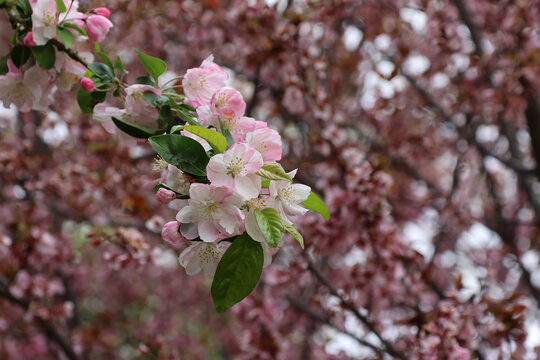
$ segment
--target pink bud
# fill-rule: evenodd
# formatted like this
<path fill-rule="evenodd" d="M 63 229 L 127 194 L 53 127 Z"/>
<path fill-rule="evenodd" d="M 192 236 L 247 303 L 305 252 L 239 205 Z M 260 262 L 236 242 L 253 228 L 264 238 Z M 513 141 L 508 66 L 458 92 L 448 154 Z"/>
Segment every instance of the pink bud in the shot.
<path fill-rule="evenodd" d="M 109 9 L 104 7 L 102 7 L 94 9 L 94 13 L 98 15 L 100 15 L 106 17 L 107 19 L 111 19 L 110 18 L 111 13 Z"/>
<path fill-rule="evenodd" d="M 90 92 L 94 90 L 95 88 L 94 82 L 89 78 L 85 77 L 83 77 L 80 82 L 82 87 L 85 91 Z"/>
<path fill-rule="evenodd" d="M 187 240 L 186 238 L 179 233 L 180 222 L 174 221 L 172 221 L 165 224 L 162 229 L 161 235 L 164 241 L 168 243 L 173 245 L 177 245 L 182 242 Z"/>
<path fill-rule="evenodd" d="M 110 20 L 106 17 L 101 15 L 92 15 L 87 18 L 86 23 L 86 30 L 89 38 L 93 41 L 98 42 L 102 42 L 105 38 L 110 29 L 113 25 Z"/>
<path fill-rule="evenodd" d="M 158 192 L 156 194 L 156 198 L 160 203 L 164 204 L 168 204 L 168 203 L 176 198 L 176 194 L 172 191 L 164 188 L 159 188 Z"/>
<path fill-rule="evenodd" d="M 23 41 L 24 45 L 29 46 L 35 46 L 37 45 L 34 40 L 33 38 L 33 34 L 34 33 L 30 32 L 24 37 Z"/>

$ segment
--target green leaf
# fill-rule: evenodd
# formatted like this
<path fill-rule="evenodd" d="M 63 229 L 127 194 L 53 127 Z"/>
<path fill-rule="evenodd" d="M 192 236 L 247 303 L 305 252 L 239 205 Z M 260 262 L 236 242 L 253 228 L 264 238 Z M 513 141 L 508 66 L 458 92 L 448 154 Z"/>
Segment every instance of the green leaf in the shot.
<path fill-rule="evenodd" d="M 260 243 L 255 241 L 246 233 L 236 238 L 224 254 L 217 267 L 211 289 L 212 296 L 217 312 L 222 313 L 249 295 L 258 283 L 263 268 L 264 258 L 262 247 Z"/>
<path fill-rule="evenodd" d="M 267 208 L 263 210 L 255 210 L 254 213 L 255 216 L 260 229 L 269 246 L 273 248 L 276 248 L 283 237 L 284 233 L 284 228 L 283 219 L 275 209 L 271 208 Z"/>
<path fill-rule="evenodd" d="M 263 165 L 261 169 L 256 174 L 260 176 L 266 178 L 270 180 L 283 180 L 287 181 L 292 182 L 292 179 L 286 173 L 280 164 L 275 162 L 270 162 L 272 163 L 267 163 Z"/>
<path fill-rule="evenodd" d="M 105 100 L 106 94 L 105 92 L 94 92 L 90 93 L 81 88 L 80 88 L 77 94 L 77 101 L 83 113 L 88 114 L 92 114 L 94 106 L 99 103 Z"/>
<path fill-rule="evenodd" d="M 160 135 L 149 138 L 150 143 L 158 154 L 167 162 L 177 167 L 186 173 L 201 176 L 206 176 L 206 169 L 209 159 L 203 147 L 195 140 L 181 135 L 173 134 L 166 135 Z"/>
<path fill-rule="evenodd" d="M 112 81 L 115 76 L 112 68 L 111 68 L 105 64 L 101 63 L 94 62 L 94 63 L 89 64 L 88 67 L 92 72 L 94 75 L 101 79 L 104 83 L 108 83 L 112 82 Z"/>
<path fill-rule="evenodd" d="M 5 75 L 9 70 L 8 66 L 7 65 L 8 58 L 6 57 L 2 58 L 0 58 L 0 75 Z"/>
<path fill-rule="evenodd" d="M 68 30 L 60 27 L 57 28 L 57 33 L 60 39 L 66 48 L 67 49 L 69 49 L 74 40 L 74 37 L 71 31 Z"/>
<path fill-rule="evenodd" d="M 142 126 L 137 124 L 126 122 L 117 118 L 112 117 L 114 124 L 122 131 L 133 137 L 138 138 L 148 138 L 154 135 L 155 131 Z"/>
<path fill-rule="evenodd" d="M 303 250 L 304 248 L 304 241 L 302 236 L 298 231 L 293 225 L 288 223 L 284 221 L 284 227 L 299 243 L 302 248 Z"/>
<path fill-rule="evenodd" d="M 16 67 L 19 68 L 26 63 L 30 56 L 31 52 L 30 48 L 20 45 L 16 45 L 13 49 L 11 53 L 11 59 Z"/>
<path fill-rule="evenodd" d="M 78 26 L 74 24 L 68 23 L 64 23 L 63 26 L 69 28 L 71 28 L 77 31 L 80 35 L 85 36 L 87 36 L 87 32 L 85 30 Z"/>
<path fill-rule="evenodd" d="M 168 103 L 169 99 L 165 96 L 161 95 L 157 95 L 151 91 L 144 91 L 143 95 L 145 99 L 148 103 L 150 106 L 155 107 L 159 105 L 163 105 Z"/>
<path fill-rule="evenodd" d="M 146 76 L 136 77 L 136 82 L 139 84 L 154 86 L 156 86 L 155 85 L 154 81 L 150 78 Z"/>
<path fill-rule="evenodd" d="M 66 7 L 63 1 L 64 0 L 56 0 L 57 12 L 60 13 L 66 12 Z"/>
<path fill-rule="evenodd" d="M 266 179 L 262 178 L 264 179 L 261 179 L 261 184 L 262 188 L 269 188 L 270 182 L 270 180 Z"/>
<path fill-rule="evenodd" d="M 187 111 L 182 109 L 178 109 L 178 111 L 182 117 L 188 124 L 196 126 L 201 126 L 195 119 L 193 115 Z"/>
<path fill-rule="evenodd" d="M 321 215 L 328 221 L 330 217 L 330 213 L 327 207 L 324 203 L 315 193 L 311 192 L 308 198 L 304 201 L 302 203 L 305 207 L 311 210 L 320 214 Z"/>
<path fill-rule="evenodd" d="M 211 130 L 203 127 L 190 125 L 182 128 L 191 133 L 200 137 L 207 141 L 212 148 L 216 154 L 221 153 L 225 151 L 227 147 L 227 140 L 223 135 L 216 131 Z"/>
<path fill-rule="evenodd" d="M 136 48 L 134 49 L 137 53 L 140 61 L 143 66 L 150 76 L 154 78 L 155 83 L 159 82 L 158 81 L 158 77 L 166 71 L 166 63 L 162 60 L 145 54 Z"/>
<path fill-rule="evenodd" d="M 56 54 L 53 46 L 51 42 L 49 42 L 42 46 L 36 46 L 30 47 L 34 57 L 41 67 L 47 70 L 52 68 L 54 66 L 56 59 Z"/>
<path fill-rule="evenodd" d="M 116 60 L 114 65 L 114 69 L 116 69 L 120 71 L 122 71 L 122 73 L 126 74 L 127 72 L 124 67 L 123 63 L 120 56 L 118 55 L 117 54 Z"/>

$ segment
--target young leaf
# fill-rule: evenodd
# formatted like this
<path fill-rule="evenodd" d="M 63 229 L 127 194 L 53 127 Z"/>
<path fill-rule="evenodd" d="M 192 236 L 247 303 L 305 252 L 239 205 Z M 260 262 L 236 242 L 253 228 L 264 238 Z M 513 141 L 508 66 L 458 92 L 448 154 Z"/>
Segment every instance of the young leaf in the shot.
<path fill-rule="evenodd" d="M 136 82 L 139 84 L 154 86 L 156 86 L 155 85 L 154 81 L 150 78 L 146 76 L 136 77 Z"/>
<path fill-rule="evenodd" d="M 142 94 L 150 106 L 155 107 L 159 105 L 163 105 L 168 103 L 168 98 L 165 96 L 161 95 L 157 95 L 151 91 L 146 91 Z"/>
<path fill-rule="evenodd" d="M 266 178 L 270 180 L 283 180 L 287 181 L 292 182 L 292 179 L 286 174 L 284 170 L 280 164 L 275 162 L 270 162 L 272 163 L 267 163 L 263 165 L 261 169 L 256 174 L 260 176 Z"/>
<path fill-rule="evenodd" d="M 212 296 L 217 312 L 222 313 L 249 295 L 256 286 L 261 275 L 264 261 L 264 257 L 261 243 L 254 241 L 246 232 L 234 240 L 223 256 L 217 267 L 211 289 Z"/>
<path fill-rule="evenodd" d="M 120 71 L 125 74 L 127 72 L 124 67 L 123 63 L 120 56 L 118 55 L 117 54 L 116 60 L 114 65 L 114 69 L 116 69 Z"/>
<path fill-rule="evenodd" d="M 41 67 L 47 70 L 53 67 L 56 60 L 56 54 L 53 46 L 51 42 L 49 42 L 42 46 L 35 46 L 31 47 L 31 50 L 34 56 L 34 57 Z"/>
<path fill-rule="evenodd" d="M 73 35 L 69 30 L 59 27 L 57 29 L 57 33 L 60 39 L 66 48 L 67 49 L 69 49 L 74 40 L 74 36 Z"/>
<path fill-rule="evenodd" d="M 26 63 L 30 56 L 31 52 L 30 48 L 29 48 L 25 46 L 18 45 L 13 48 L 13 49 L 11 53 L 11 59 L 16 67 L 19 68 Z"/>
<path fill-rule="evenodd" d="M 90 93 L 81 88 L 80 88 L 77 94 L 77 101 L 83 113 L 88 114 L 92 114 L 94 106 L 104 100 L 106 96 L 106 92 L 94 92 Z"/>
<path fill-rule="evenodd" d="M 56 0 L 57 12 L 60 13 L 66 12 L 66 7 L 63 1 L 64 0 Z"/>
<path fill-rule="evenodd" d="M 148 138 L 154 135 L 155 131 L 139 125 L 137 124 L 126 122 L 119 119 L 113 117 L 112 119 L 115 125 L 122 131 L 133 137 L 138 138 Z"/>
<path fill-rule="evenodd" d="M 177 167 L 186 173 L 201 176 L 206 176 L 206 169 L 209 159 L 203 147 L 196 141 L 190 138 L 181 135 L 173 134 L 167 135 L 160 135 L 149 138 L 150 143 L 158 154 L 167 162 Z"/>
<path fill-rule="evenodd" d="M 203 127 L 190 125 L 183 128 L 183 129 L 206 140 L 212 148 L 216 154 L 221 153 L 225 151 L 227 147 L 227 140 L 223 135 L 216 131 L 211 130 Z"/>
<path fill-rule="evenodd" d="M 92 72 L 93 74 L 99 78 L 105 83 L 110 83 L 114 77 L 115 76 L 113 70 L 108 66 L 106 64 L 94 62 L 94 63 L 89 64 L 88 67 Z"/>
<path fill-rule="evenodd" d="M 137 53 L 140 61 L 143 66 L 150 76 L 153 77 L 156 84 L 158 77 L 166 71 L 166 63 L 162 60 L 145 54 L 136 48 L 134 49 Z"/>
<path fill-rule="evenodd" d="M 294 226 L 286 222 L 284 222 L 284 227 L 299 243 L 302 248 L 303 250 L 304 248 L 304 241 L 302 236 Z"/>
<path fill-rule="evenodd" d="M 275 209 L 267 208 L 263 210 L 255 210 L 254 213 L 255 216 L 260 229 L 269 246 L 273 248 L 276 248 L 283 237 L 284 233 L 284 227 L 283 220 L 279 214 Z"/>
<path fill-rule="evenodd" d="M 328 221 L 330 217 L 330 213 L 327 207 L 324 203 L 315 193 L 311 192 L 308 198 L 304 201 L 302 203 L 305 207 L 311 210 L 320 214 L 321 215 Z"/>
<path fill-rule="evenodd" d="M 270 182 L 270 180 L 262 178 L 261 180 L 261 184 L 262 188 L 269 188 Z"/>

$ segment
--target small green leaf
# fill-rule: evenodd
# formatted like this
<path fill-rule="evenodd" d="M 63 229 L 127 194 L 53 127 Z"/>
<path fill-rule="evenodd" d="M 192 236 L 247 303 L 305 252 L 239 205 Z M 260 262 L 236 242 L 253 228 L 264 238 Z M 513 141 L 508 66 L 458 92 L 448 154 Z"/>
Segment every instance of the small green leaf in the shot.
<path fill-rule="evenodd" d="M 34 57 L 41 67 L 47 70 L 52 68 L 54 66 L 56 59 L 56 54 L 53 46 L 51 42 L 49 42 L 42 46 L 35 46 L 31 47 L 31 50 L 34 56 Z"/>
<path fill-rule="evenodd" d="M 136 82 L 139 84 L 154 86 L 156 86 L 155 85 L 154 81 L 150 78 L 146 76 L 136 77 Z"/>
<path fill-rule="evenodd" d="M 177 110 L 185 121 L 189 124 L 192 125 L 197 126 L 201 126 L 195 119 L 193 115 L 187 111 L 180 108 L 180 109 Z"/>
<path fill-rule="evenodd" d="M 262 178 L 261 180 L 261 184 L 262 188 L 269 188 L 270 182 L 270 180 Z"/>
<path fill-rule="evenodd" d="M 120 71 L 122 71 L 122 73 L 126 74 L 127 72 L 124 67 L 123 63 L 120 56 L 118 55 L 117 54 L 116 60 L 114 65 L 114 69 L 116 69 Z"/>
<path fill-rule="evenodd" d="M 211 289 L 212 296 L 217 312 L 222 313 L 249 295 L 258 283 L 263 268 L 264 258 L 262 247 L 260 243 L 255 241 L 246 233 L 244 234 L 234 239 L 234 240 L 223 256 L 217 267 Z"/>
<path fill-rule="evenodd" d="M 134 50 L 137 52 L 140 62 L 151 77 L 154 78 L 155 83 L 159 82 L 158 81 L 158 77 L 166 71 L 166 64 L 163 60 L 145 54 L 136 48 Z"/>
<path fill-rule="evenodd" d="M 88 67 L 92 72 L 92 73 L 103 81 L 103 83 L 108 83 L 112 82 L 112 81 L 115 76 L 112 68 L 111 68 L 105 64 L 101 63 L 94 62 L 94 63 L 89 64 Z"/>
<path fill-rule="evenodd" d="M 20 45 L 16 45 L 13 49 L 11 53 L 11 59 L 16 67 L 19 68 L 26 63 L 30 56 L 31 52 L 30 48 Z"/>
<path fill-rule="evenodd" d="M 148 103 L 150 106 L 155 107 L 159 105 L 163 105 L 168 103 L 169 99 L 165 96 L 161 95 L 156 95 L 154 92 L 150 91 L 144 91 L 143 95 L 145 99 Z"/>
<path fill-rule="evenodd" d="M 133 137 L 138 138 L 148 138 L 154 135 L 155 131 L 147 128 L 140 125 L 123 121 L 119 119 L 113 117 L 112 119 L 115 125 L 122 131 Z"/>
<path fill-rule="evenodd" d="M 88 114 L 92 114 L 94 106 L 104 100 L 106 96 L 106 92 L 94 92 L 90 93 L 81 88 L 80 88 L 77 94 L 77 101 L 83 113 Z"/>
<path fill-rule="evenodd" d="M 271 208 L 267 208 L 263 210 L 255 210 L 254 213 L 255 216 L 260 229 L 269 246 L 273 248 L 276 248 L 283 237 L 284 233 L 284 227 L 283 220 L 279 214 L 275 209 Z"/>
<path fill-rule="evenodd" d="M 266 178 L 270 180 L 283 180 L 287 181 L 292 182 L 292 179 L 286 173 L 280 164 L 276 162 L 270 162 L 272 163 L 267 163 L 262 166 L 261 170 L 257 171 L 257 175 Z"/>
<path fill-rule="evenodd" d="M 181 135 L 173 134 L 169 134 L 167 135 L 160 135 L 149 138 L 150 143 L 158 154 L 167 162 L 177 167 L 186 173 L 201 176 L 206 176 L 206 169 L 209 159 L 203 147 L 196 141 L 190 138 Z"/>
<path fill-rule="evenodd" d="M 203 127 L 190 125 L 183 128 L 183 129 L 206 140 L 212 148 L 216 154 L 221 153 L 225 151 L 227 147 L 227 140 L 223 135 L 216 131 L 211 130 Z"/>
<path fill-rule="evenodd" d="M 57 30 L 58 35 L 60 39 L 66 48 L 67 49 L 69 49 L 74 40 L 74 37 L 71 31 L 68 30 L 60 27 L 58 27 Z"/>
<path fill-rule="evenodd" d="M 327 207 L 324 203 L 315 193 L 311 192 L 308 198 L 304 201 L 302 203 L 305 207 L 311 210 L 320 214 L 321 215 L 328 221 L 330 217 L 330 213 Z"/>
<path fill-rule="evenodd" d="M 69 28 L 71 28 L 77 31 L 80 35 L 85 36 L 87 36 L 87 32 L 85 30 L 78 26 L 74 24 L 68 23 L 64 23 L 63 26 Z"/>
<path fill-rule="evenodd" d="M 66 7 L 63 1 L 64 0 L 56 0 L 57 12 L 60 13 L 66 12 Z"/>
<path fill-rule="evenodd" d="M 284 227 L 299 243 L 302 248 L 303 250 L 304 248 L 304 241 L 302 236 L 294 226 L 284 221 Z"/>

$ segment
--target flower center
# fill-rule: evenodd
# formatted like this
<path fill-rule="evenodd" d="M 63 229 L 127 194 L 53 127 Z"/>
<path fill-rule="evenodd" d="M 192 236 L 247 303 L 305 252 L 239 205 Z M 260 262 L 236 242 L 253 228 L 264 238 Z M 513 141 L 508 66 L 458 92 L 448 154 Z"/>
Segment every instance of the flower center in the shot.
<path fill-rule="evenodd" d="M 295 201 L 295 198 L 293 189 L 290 185 L 285 187 L 278 190 L 278 195 L 275 197 L 279 200 L 285 201 L 290 203 Z"/>
<path fill-rule="evenodd" d="M 249 200 L 247 200 L 245 201 L 244 206 L 245 210 L 249 211 L 259 209 L 259 210 L 263 208 L 266 204 L 266 199 L 262 198 L 253 198 Z"/>
<path fill-rule="evenodd" d="M 215 245 L 210 243 L 206 244 L 202 244 L 199 250 L 199 255 L 200 261 L 207 264 L 212 263 L 216 260 L 215 259 L 219 257 L 219 253 L 216 249 Z"/>
<path fill-rule="evenodd" d="M 157 158 L 154 158 L 152 170 L 155 171 L 160 171 L 167 168 L 168 167 L 168 163 L 165 161 L 159 156 L 155 157 Z"/>
<path fill-rule="evenodd" d="M 212 220 L 214 215 L 219 211 L 220 207 L 220 205 L 213 200 L 208 200 L 203 202 L 204 207 L 202 213 L 202 217 L 203 217 L 208 220 Z"/>
<path fill-rule="evenodd" d="M 239 175 L 243 172 L 244 168 L 244 163 L 242 159 L 238 157 L 234 157 L 231 161 L 227 167 L 227 175 L 234 177 Z"/>
<path fill-rule="evenodd" d="M 43 24 L 47 27 L 55 24 L 56 20 L 56 17 L 54 13 L 47 11 L 43 13 Z"/>

